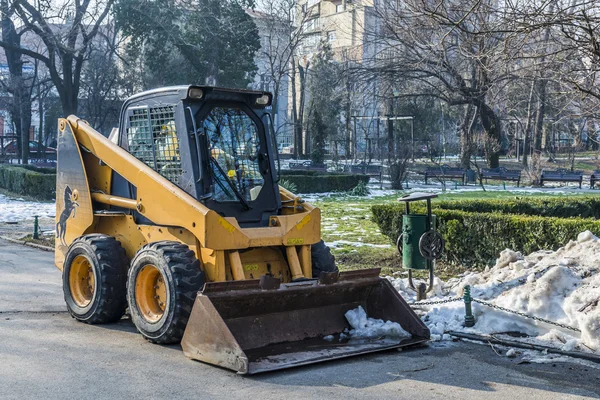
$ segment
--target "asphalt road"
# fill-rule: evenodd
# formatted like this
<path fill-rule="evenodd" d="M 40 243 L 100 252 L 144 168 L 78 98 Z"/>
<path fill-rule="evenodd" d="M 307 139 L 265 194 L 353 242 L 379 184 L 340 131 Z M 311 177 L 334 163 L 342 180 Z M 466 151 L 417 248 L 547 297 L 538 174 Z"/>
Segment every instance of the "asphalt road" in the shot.
<path fill-rule="evenodd" d="M 144 341 L 127 318 L 114 325 L 92 326 L 74 321 L 66 312 L 62 296 L 61 275 L 53 266 L 53 254 L 0 240 L 0 399 L 53 398 L 185 398 L 270 399 L 352 398 L 436 399 L 566 399 L 591 397 L 600 398 L 600 370 L 573 363 L 537 364 L 517 364 L 519 360 L 497 356 L 489 346 L 461 342 L 407 350 L 386 352 L 249 377 L 237 375 L 231 372 L 187 359 L 178 346 L 157 346 Z"/>

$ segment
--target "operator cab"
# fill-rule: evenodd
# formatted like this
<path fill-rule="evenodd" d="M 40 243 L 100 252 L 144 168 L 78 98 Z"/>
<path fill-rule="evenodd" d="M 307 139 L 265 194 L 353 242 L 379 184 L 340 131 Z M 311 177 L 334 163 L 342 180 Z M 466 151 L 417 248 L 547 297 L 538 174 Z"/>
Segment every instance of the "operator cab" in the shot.
<path fill-rule="evenodd" d="M 277 185 L 278 155 L 270 110 L 272 96 L 268 92 L 227 89 L 202 86 L 179 86 L 157 89 L 141 93 L 128 99 L 122 108 L 118 142 L 120 146 L 211 209 L 226 217 L 235 217 L 241 226 L 268 226 L 269 216 L 279 214 L 282 207 Z M 135 198 L 135 188 L 129 185 L 129 198 Z M 118 179 L 113 185 L 114 190 L 119 185 Z"/>

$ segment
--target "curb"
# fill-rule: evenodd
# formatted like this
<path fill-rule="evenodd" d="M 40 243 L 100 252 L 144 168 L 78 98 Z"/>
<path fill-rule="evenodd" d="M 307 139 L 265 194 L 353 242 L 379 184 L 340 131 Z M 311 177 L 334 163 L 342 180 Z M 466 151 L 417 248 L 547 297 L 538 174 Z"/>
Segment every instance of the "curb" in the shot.
<path fill-rule="evenodd" d="M 54 248 L 47 246 L 41 245 L 12 238 L 4 236 L 0 236 L 0 239 L 2 239 L 12 243 L 19 244 L 27 246 L 45 251 L 54 252 L 55 250 Z"/>

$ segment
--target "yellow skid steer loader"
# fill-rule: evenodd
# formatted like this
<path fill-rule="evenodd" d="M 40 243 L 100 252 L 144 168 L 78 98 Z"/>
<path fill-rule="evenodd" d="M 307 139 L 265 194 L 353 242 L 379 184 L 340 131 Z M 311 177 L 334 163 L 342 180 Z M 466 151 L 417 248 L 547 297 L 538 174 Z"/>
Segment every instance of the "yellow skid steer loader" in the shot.
<path fill-rule="evenodd" d="M 339 273 L 331 253 L 320 237 L 320 211 L 278 185 L 279 163 L 270 109 L 271 93 L 196 86 L 180 86 L 152 90 L 130 97 L 123 105 L 119 125 L 107 139 L 75 115 L 59 120 L 57 185 L 56 266 L 63 272 L 63 288 L 68 310 L 75 319 L 92 324 L 108 323 L 120 320 L 127 308 L 138 331 L 152 343 L 180 343 L 187 357 L 249 374 L 415 344 L 428 340 L 430 332 L 387 280 L 379 278 L 379 269 Z M 361 305 L 370 317 L 397 322 L 413 336 L 409 338 L 356 338 L 342 333 L 350 328 L 344 314 Z"/>

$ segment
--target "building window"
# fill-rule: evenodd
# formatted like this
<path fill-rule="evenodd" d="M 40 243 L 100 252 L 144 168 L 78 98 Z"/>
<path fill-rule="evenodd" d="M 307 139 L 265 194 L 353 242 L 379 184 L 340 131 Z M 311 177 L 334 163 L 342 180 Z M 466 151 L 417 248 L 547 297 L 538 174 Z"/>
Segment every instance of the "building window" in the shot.
<path fill-rule="evenodd" d="M 336 5 L 336 13 L 339 13 L 345 11 L 345 8 L 343 3 L 341 3 Z"/>
<path fill-rule="evenodd" d="M 309 33 L 307 32 L 312 32 L 320 29 L 320 18 L 317 18 L 306 21 L 303 25 L 303 31 Z"/>
<path fill-rule="evenodd" d="M 329 31 L 331 32 L 327 32 L 327 38 L 328 42 L 332 42 L 336 40 L 336 32 L 334 31 Z"/>

